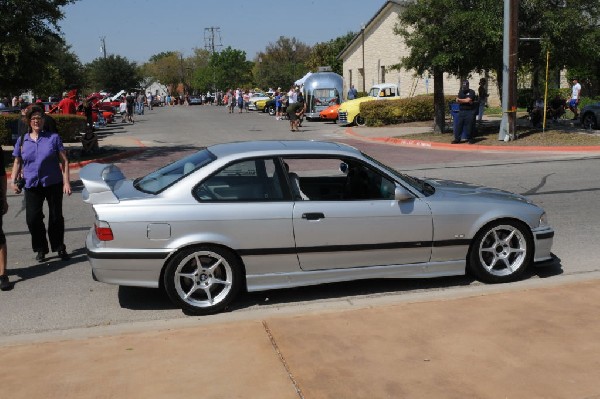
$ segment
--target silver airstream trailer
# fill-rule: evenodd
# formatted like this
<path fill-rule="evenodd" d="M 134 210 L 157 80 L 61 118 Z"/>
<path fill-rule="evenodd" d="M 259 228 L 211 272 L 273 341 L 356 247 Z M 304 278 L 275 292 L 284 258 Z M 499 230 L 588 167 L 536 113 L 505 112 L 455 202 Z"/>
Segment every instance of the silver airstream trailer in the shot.
<path fill-rule="evenodd" d="M 306 111 L 305 115 L 308 120 L 316 120 L 320 118 L 319 113 L 330 106 L 336 104 L 340 104 L 343 98 L 343 77 L 333 72 L 318 72 L 308 76 L 304 82 L 303 90 L 306 103 Z"/>

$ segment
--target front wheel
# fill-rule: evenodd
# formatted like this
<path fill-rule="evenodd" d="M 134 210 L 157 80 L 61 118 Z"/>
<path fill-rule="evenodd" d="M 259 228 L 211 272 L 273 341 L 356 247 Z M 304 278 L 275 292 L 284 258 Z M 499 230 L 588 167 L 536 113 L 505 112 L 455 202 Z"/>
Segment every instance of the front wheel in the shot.
<path fill-rule="evenodd" d="M 269 106 L 268 108 L 268 112 L 270 116 L 275 116 L 276 112 L 275 106 Z"/>
<path fill-rule="evenodd" d="M 239 263 L 232 252 L 224 248 L 209 246 L 201 246 L 183 250 L 174 256 L 168 263 L 164 275 L 164 284 L 167 294 L 174 303 L 190 314 L 199 315 L 206 315 L 221 312 L 231 303 L 241 288 L 242 280 L 242 273 Z"/>
<path fill-rule="evenodd" d="M 364 126 L 366 122 L 364 118 L 359 114 L 354 119 L 354 123 L 358 126 Z"/>
<path fill-rule="evenodd" d="M 503 221 L 489 224 L 479 231 L 472 243 L 469 259 L 469 268 L 479 280 L 488 283 L 502 283 L 516 280 L 521 276 L 532 261 L 534 251 L 532 238 L 528 229 L 523 223 L 516 221 Z"/>

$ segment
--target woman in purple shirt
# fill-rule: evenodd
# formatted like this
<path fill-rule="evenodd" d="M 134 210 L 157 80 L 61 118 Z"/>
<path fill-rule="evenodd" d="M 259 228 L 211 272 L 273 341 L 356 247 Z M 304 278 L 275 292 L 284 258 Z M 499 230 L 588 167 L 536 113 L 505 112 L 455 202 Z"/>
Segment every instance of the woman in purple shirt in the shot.
<path fill-rule="evenodd" d="M 47 233 L 52 251 L 57 253 L 62 260 L 69 260 L 64 243 L 64 220 L 62 210 L 62 204 L 63 194 L 71 195 L 71 188 L 69 178 L 69 166 L 67 156 L 60 137 L 56 132 L 48 132 L 43 130 L 44 120 L 44 112 L 41 108 L 33 106 L 27 113 L 26 117 L 29 127 L 29 133 L 22 136 L 16 142 L 13 153 L 15 160 L 13 166 L 11 178 L 14 192 L 18 193 L 22 190 L 14 183 L 18 177 L 24 177 L 25 183 L 26 220 L 31 235 L 33 251 L 37 253 L 36 260 L 43 262 L 49 249 L 43 212 L 43 205 L 45 199 L 48 204 L 49 212 Z"/>

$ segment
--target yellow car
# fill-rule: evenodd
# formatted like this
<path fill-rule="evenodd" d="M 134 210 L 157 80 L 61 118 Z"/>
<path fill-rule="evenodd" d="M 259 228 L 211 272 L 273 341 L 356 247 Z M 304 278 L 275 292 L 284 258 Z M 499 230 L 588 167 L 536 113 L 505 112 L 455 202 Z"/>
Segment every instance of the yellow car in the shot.
<path fill-rule="evenodd" d="M 259 111 L 263 111 L 265 107 L 267 102 L 270 99 L 259 99 L 261 100 L 257 100 L 254 102 L 255 110 Z"/>
<path fill-rule="evenodd" d="M 398 87 L 394 84 L 380 84 L 372 87 L 367 96 L 347 101 L 341 104 L 338 110 L 338 122 L 341 126 L 354 124 L 362 127 L 365 123 L 365 119 L 360 114 L 360 104 L 368 101 L 394 99 L 399 98 L 399 92 Z"/>

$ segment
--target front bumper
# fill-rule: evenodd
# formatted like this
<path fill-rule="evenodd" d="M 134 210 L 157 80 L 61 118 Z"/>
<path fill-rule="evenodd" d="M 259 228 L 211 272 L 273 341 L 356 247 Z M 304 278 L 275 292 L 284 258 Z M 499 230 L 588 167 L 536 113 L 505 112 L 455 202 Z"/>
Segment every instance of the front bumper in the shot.
<path fill-rule="evenodd" d="M 533 228 L 532 232 L 534 239 L 534 245 L 535 249 L 534 262 L 540 262 L 548 260 L 552 258 L 551 248 L 553 244 L 554 231 L 551 227 L 548 226 L 534 229 Z"/>

